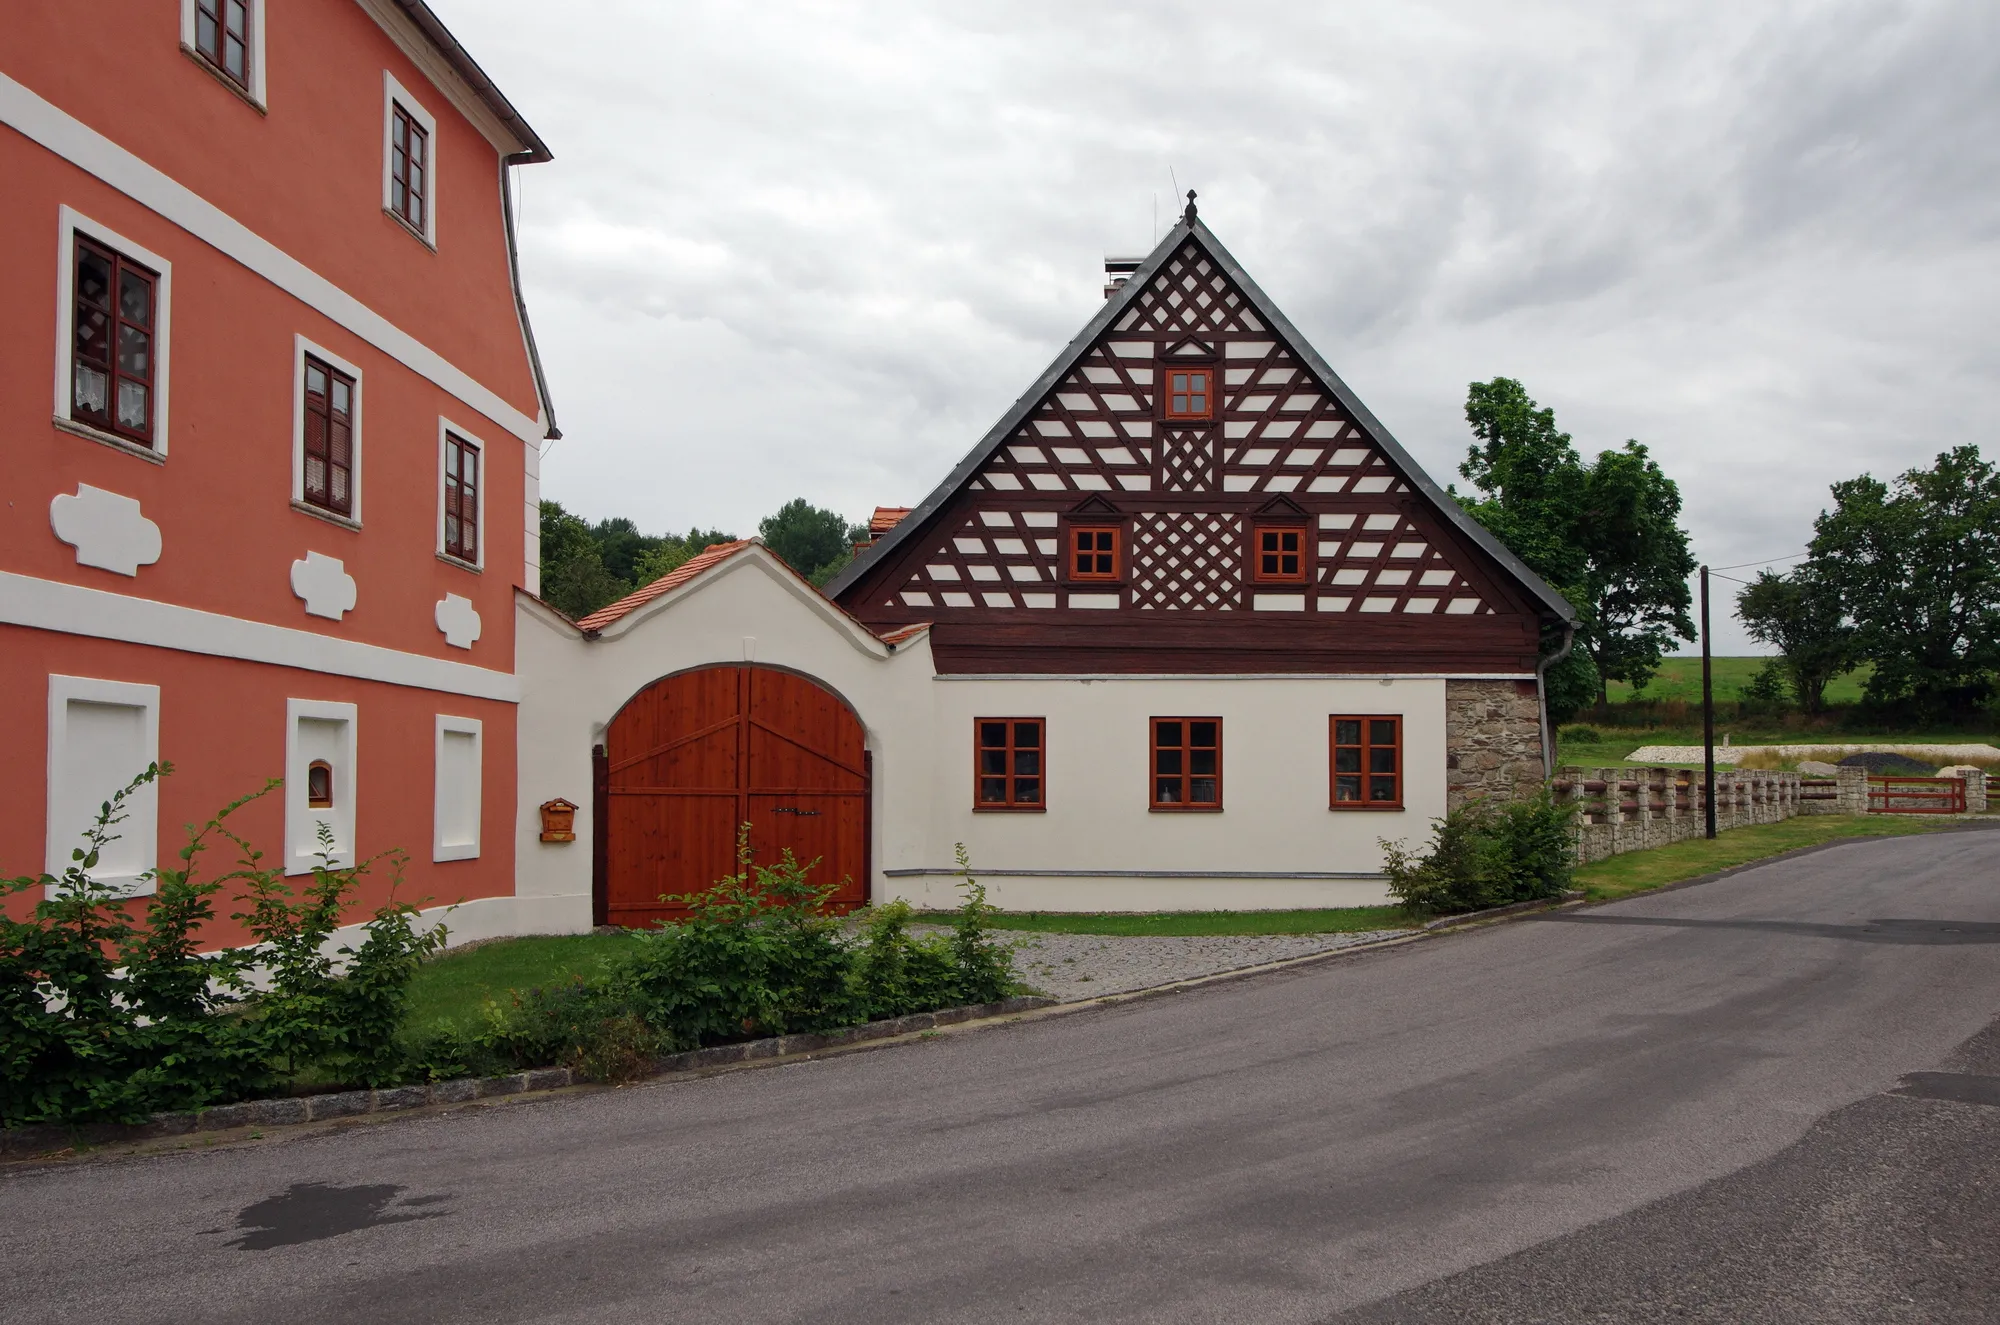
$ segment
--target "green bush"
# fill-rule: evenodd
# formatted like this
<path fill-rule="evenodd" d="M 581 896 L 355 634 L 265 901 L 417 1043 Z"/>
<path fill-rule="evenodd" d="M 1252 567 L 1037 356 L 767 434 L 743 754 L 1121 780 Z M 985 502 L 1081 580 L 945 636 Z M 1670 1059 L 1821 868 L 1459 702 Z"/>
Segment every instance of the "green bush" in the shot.
<path fill-rule="evenodd" d="M 365 924 L 362 945 L 326 952 L 343 908 L 374 862 L 347 869 L 329 868 L 325 851 L 298 901 L 279 871 L 262 867 L 260 854 L 229 826 L 231 815 L 278 784 L 233 803 L 191 834 L 175 865 L 152 872 L 155 889 L 142 924 L 134 921 L 127 894 L 94 877 L 102 850 L 115 839 L 132 796 L 171 770 L 155 764 L 104 803 L 62 876 L 24 876 L 0 882 L 0 896 L 43 891 L 27 921 L 0 916 L 0 1127 L 43 1122 L 131 1122 L 161 1110 L 191 1109 L 272 1092 L 304 1074 L 342 1084 L 386 1084 L 403 1069 L 395 1038 L 416 964 L 445 941 L 442 927 L 418 934 L 414 906 L 391 899 Z M 203 954 L 195 946 L 225 884 L 241 887 L 250 909 L 236 914 L 257 941 L 253 946 Z M 236 867 L 214 879 L 198 878 L 199 857 L 218 839 L 239 850 Z"/>
<path fill-rule="evenodd" d="M 1581 744 L 1595 744 L 1602 743 L 1604 739 L 1600 732 L 1593 727 L 1582 725 L 1574 725 L 1559 730 L 1559 741 Z"/>
<path fill-rule="evenodd" d="M 1570 887 L 1574 869 L 1573 806 L 1555 804 L 1546 789 L 1535 797 L 1498 806 L 1479 800 L 1434 821 L 1429 851 L 1417 857 L 1401 842 L 1382 841 L 1391 895 L 1414 912 L 1452 914 L 1559 896 Z"/>
<path fill-rule="evenodd" d="M 506 1005 L 489 1000 L 478 1028 L 447 1027 L 411 1049 L 410 1058 L 432 1079 L 497 1073 L 560 1063 L 597 1080 L 620 1080 L 641 1074 L 651 1054 L 780 1034 L 819 1031 L 941 1008 L 997 1001 L 1016 989 L 1011 947 L 991 938 L 984 888 L 971 878 L 963 846 L 957 848 L 965 895 L 948 936 L 910 935 L 911 908 L 899 900 L 866 912 L 856 937 L 821 909 L 833 890 L 809 881 L 816 862 L 799 863 L 788 851 L 772 866 L 752 863 L 746 829 L 738 836 L 739 869 L 705 893 L 687 896 L 688 917 L 647 934 L 601 976 L 516 993 Z"/>

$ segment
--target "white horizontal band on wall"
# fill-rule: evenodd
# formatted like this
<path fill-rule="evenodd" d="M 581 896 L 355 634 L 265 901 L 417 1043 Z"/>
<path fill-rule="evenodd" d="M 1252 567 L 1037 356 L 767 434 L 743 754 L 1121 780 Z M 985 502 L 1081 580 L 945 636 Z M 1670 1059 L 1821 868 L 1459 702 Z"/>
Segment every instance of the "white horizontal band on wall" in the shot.
<path fill-rule="evenodd" d="M 1388 877 L 1380 872 L 1311 872 L 1199 870 L 1185 871 L 1163 870 L 1023 869 L 979 869 L 974 870 L 974 877 L 1048 878 L 1217 879 L 1296 880 L 1355 880 L 1379 882 Z M 963 871 L 955 867 L 885 869 L 881 872 L 885 878 L 962 876 Z"/>
<path fill-rule="evenodd" d="M 1057 674 L 1051 673 L 937 674 L 932 679 L 942 682 L 976 681 L 981 682 L 1006 681 L 1015 682 L 1055 681 L 1076 682 L 1126 681 L 1340 681 L 1448 680 L 1536 681 L 1535 672 L 1503 673 L 1264 673 L 1125 673 Z"/>
<path fill-rule="evenodd" d="M 0 122 L 115 188 L 267 280 L 492 419 L 525 442 L 539 443 L 547 428 L 505 402 L 496 393 L 373 310 L 175 180 L 6 75 L 0 73 Z"/>
<path fill-rule="evenodd" d="M 513 674 L 317 633 L 9 572 L 0 572 L 0 623 L 356 678 L 510 703 L 519 702 L 521 685 Z"/>

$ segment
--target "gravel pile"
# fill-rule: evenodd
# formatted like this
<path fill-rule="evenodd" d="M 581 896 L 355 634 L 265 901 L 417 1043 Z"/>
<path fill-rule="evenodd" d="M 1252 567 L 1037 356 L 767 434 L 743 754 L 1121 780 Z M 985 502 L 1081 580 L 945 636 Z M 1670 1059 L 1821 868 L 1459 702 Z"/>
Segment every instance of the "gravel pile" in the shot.
<path fill-rule="evenodd" d="M 1354 933 L 1300 935 L 1141 937 L 1005 932 L 995 934 L 1014 946 L 1016 968 L 1026 985 L 1064 1002 L 1130 991 L 1394 937 L 1408 931 L 1384 930 Z"/>

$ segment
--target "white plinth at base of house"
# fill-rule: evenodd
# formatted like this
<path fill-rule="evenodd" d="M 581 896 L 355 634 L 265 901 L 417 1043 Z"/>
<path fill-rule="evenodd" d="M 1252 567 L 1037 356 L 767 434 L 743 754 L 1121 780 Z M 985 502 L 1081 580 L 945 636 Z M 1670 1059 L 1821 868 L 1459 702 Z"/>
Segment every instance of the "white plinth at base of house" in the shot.
<path fill-rule="evenodd" d="M 975 871 L 973 877 L 986 888 L 988 902 L 1007 911 L 1073 913 L 1111 912 L 1300 910 L 1385 905 L 1393 902 L 1381 874 L 1305 875 L 1082 871 Z M 887 870 L 883 880 L 889 895 L 924 911 L 947 911 L 963 903 L 962 881 L 955 870 Z"/>

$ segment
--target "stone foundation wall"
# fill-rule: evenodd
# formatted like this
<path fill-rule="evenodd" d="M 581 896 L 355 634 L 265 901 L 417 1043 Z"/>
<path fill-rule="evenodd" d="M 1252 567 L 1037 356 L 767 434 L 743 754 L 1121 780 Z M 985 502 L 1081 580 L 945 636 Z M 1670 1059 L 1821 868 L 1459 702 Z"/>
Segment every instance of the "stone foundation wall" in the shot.
<path fill-rule="evenodd" d="M 1531 797 L 1541 789 L 1544 777 L 1540 708 L 1535 683 L 1503 680 L 1448 680 L 1446 686 L 1448 808 L 1456 810 L 1474 798 L 1502 801 Z"/>

